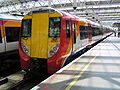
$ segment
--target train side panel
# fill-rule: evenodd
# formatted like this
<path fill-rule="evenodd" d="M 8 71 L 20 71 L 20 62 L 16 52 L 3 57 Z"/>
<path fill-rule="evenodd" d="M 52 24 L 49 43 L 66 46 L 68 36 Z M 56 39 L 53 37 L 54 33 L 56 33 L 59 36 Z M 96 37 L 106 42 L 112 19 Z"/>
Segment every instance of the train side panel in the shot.
<path fill-rule="evenodd" d="M 84 21 L 78 19 L 78 23 L 76 25 L 76 42 L 77 43 L 73 44 L 73 52 L 75 52 L 87 43 L 88 43 L 88 39 L 81 40 L 81 38 L 79 37 L 81 37 L 80 33 L 82 33 L 80 32 L 84 30 L 79 27 L 84 26 L 88 24 Z"/>
<path fill-rule="evenodd" d="M 1 36 L 2 40 L 0 44 L 1 48 L 0 46 L 0 51 L 1 53 L 5 53 L 13 51 L 18 49 L 18 44 L 19 34 L 21 23 L 21 21 L 19 20 L 10 20 L 2 19 L 0 20 L 0 24 Z"/>
<path fill-rule="evenodd" d="M 3 20 L 3 24 L 4 22 L 3 27 L 3 33 L 4 31 L 6 38 L 5 36 L 6 48 L 6 52 L 14 50 L 17 50 L 18 48 L 19 32 L 20 32 L 21 22 L 20 21 L 8 20 Z"/>
<path fill-rule="evenodd" d="M 5 35 L 3 35 L 3 22 L 4 21 L 0 20 L 0 53 L 1 53 L 5 52 L 5 41 L 4 38 L 5 40 Z"/>

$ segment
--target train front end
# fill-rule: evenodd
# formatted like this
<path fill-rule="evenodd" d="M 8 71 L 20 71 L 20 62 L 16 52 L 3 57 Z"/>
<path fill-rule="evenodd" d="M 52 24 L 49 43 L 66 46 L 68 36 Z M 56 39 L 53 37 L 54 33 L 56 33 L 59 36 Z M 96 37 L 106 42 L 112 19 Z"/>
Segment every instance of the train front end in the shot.
<path fill-rule="evenodd" d="M 22 23 L 22 28 L 20 38 L 19 46 L 19 50 L 21 61 L 21 68 L 25 70 L 30 70 L 31 72 L 38 73 L 54 73 L 56 70 L 58 66 L 57 64 L 56 66 L 56 59 L 57 61 L 60 57 L 60 37 L 61 19 L 61 14 L 53 9 L 43 9 L 45 8 L 34 11 L 31 12 L 23 18 Z"/>

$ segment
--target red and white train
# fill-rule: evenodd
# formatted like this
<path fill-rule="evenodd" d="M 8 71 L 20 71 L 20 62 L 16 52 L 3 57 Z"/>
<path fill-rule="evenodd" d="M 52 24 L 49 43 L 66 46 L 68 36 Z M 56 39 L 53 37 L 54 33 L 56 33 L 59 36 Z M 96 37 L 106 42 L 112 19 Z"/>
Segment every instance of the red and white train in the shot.
<path fill-rule="evenodd" d="M 19 45 L 19 50 L 21 61 L 21 68 L 25 70 L 29 70 L 32 72 L 44 73 L 43 72 L 49 73 L 53 73 L 60 69 L 62 67 L 68 62 L 69 62 L 69 59 L 67 59 L 72 53 L 76 53 L 79 52 L 80 49 L 84 47 L 92 44 L 98 41 L 111 34 L 111 29 L 106 27 L 104 27 L 97 23 L 95 23 L 89 20 L 83 19 L 65 12 L 50 8 L 40 8 L 40 9 L 33 11 L 31 11 L 28 15 L 24 16 L 23 20 L 22 21 L 22 26 Z"/>

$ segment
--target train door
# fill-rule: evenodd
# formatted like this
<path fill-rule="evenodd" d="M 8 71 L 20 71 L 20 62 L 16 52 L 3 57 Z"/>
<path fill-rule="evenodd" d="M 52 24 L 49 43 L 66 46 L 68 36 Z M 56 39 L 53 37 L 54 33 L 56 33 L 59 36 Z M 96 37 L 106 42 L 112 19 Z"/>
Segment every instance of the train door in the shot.
<path fill-rule="evenodd" d="M 31 33 L 32 31 L 31 42 L 31 57 L 35 57 L 45 59 L 49 58 L 48 57 L 48 33 L 49 19 L 49 13 L 40 13 L 36 14 L 36 13 L 32 15 L 32 29 Z"/>
<path fill-rule="evenodd" d="M 76 26 L 75 22 L 70 23 L 73 25 L 71 25 L 72 27 L 72 51 L 74 51 L 74 49 L 76 42 Z"/>
<path fill-rule="evenodd" d="M 72 26 L 72 20 L 70 19 L 68 20 L 66 20 L 66 38 L 68 45 L 68 53 L 71 53 L 73 50 L 73 37 L 72 33 L 73 35 Z M 67 44 L 66 43 L 66 45 L 67 45 Z"/>
<path fill-rule="evenodd" d="M 91 42 L 92 40 L 92 30 L 91 25 L 92 24 L 88 23 L 88 42 Z"/>
<path fill-rule="evenodd" d="M 6 52 L 16 50 L 18 49 L 18 45 L 19 35 L 20 27 L 12 27 L 8 26 L 10 27 L 5 27 L 6 39 Z"/>
<path fill-rule="evenodd" d="M 5 45 L 3 36 L 2 31 L 2 27 L 0 25 L 0 53 L 4 53 L 5 51 Z"/>
<path fill-rule="evenodd" d="M 70 18 L 62 18 L 62 24 L 61 22 L 62 27 L 61 34 L 61 44 L 60 42 L 61 46 L 61 55 L 64 56 L 64 55 L 67 56 L 71 53 L 72 49 L 72 41 L 73 41 L 71 37 L 72 37 L 71 32 L 72 34 L 71 27 L 71 22 Z"/>

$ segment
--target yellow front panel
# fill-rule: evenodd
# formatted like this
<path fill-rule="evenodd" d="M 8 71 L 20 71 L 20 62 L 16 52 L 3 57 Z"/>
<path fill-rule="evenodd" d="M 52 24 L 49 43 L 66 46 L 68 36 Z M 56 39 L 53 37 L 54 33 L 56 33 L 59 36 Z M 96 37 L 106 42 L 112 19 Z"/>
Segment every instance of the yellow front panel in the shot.
<path fill-rule="evenodd" d="M 49 36 L 48 43 L 48 55 L 51 49 L 51 47 L 59 42 L 60 42 L 60 38 L 58 37 L 55 38 L 53 37 L 50 38 Z"/>
<path fill-rule="evenodd" d="M 31 57 L 44 58 L 48 58 L 48 53 L 47 55 L 48 47 L 48 31 L 49 17 L 48 18 L 49 13 L 36 13 L 38 14 L 33 14 L 32 17 L 32 29 L 31 44 L 31 51 L 30 49 L 31 53 Z"/>
<path fill-rule="evenodd" d="M 23 43 L 25 43 L 28 48 L 29 53 L 30 51 L 30 43 L 31 45 L 30 41 L 31 43 L 31 38 L 29 37 L 26 38 L 22 37 L 21 39 Z"/>

